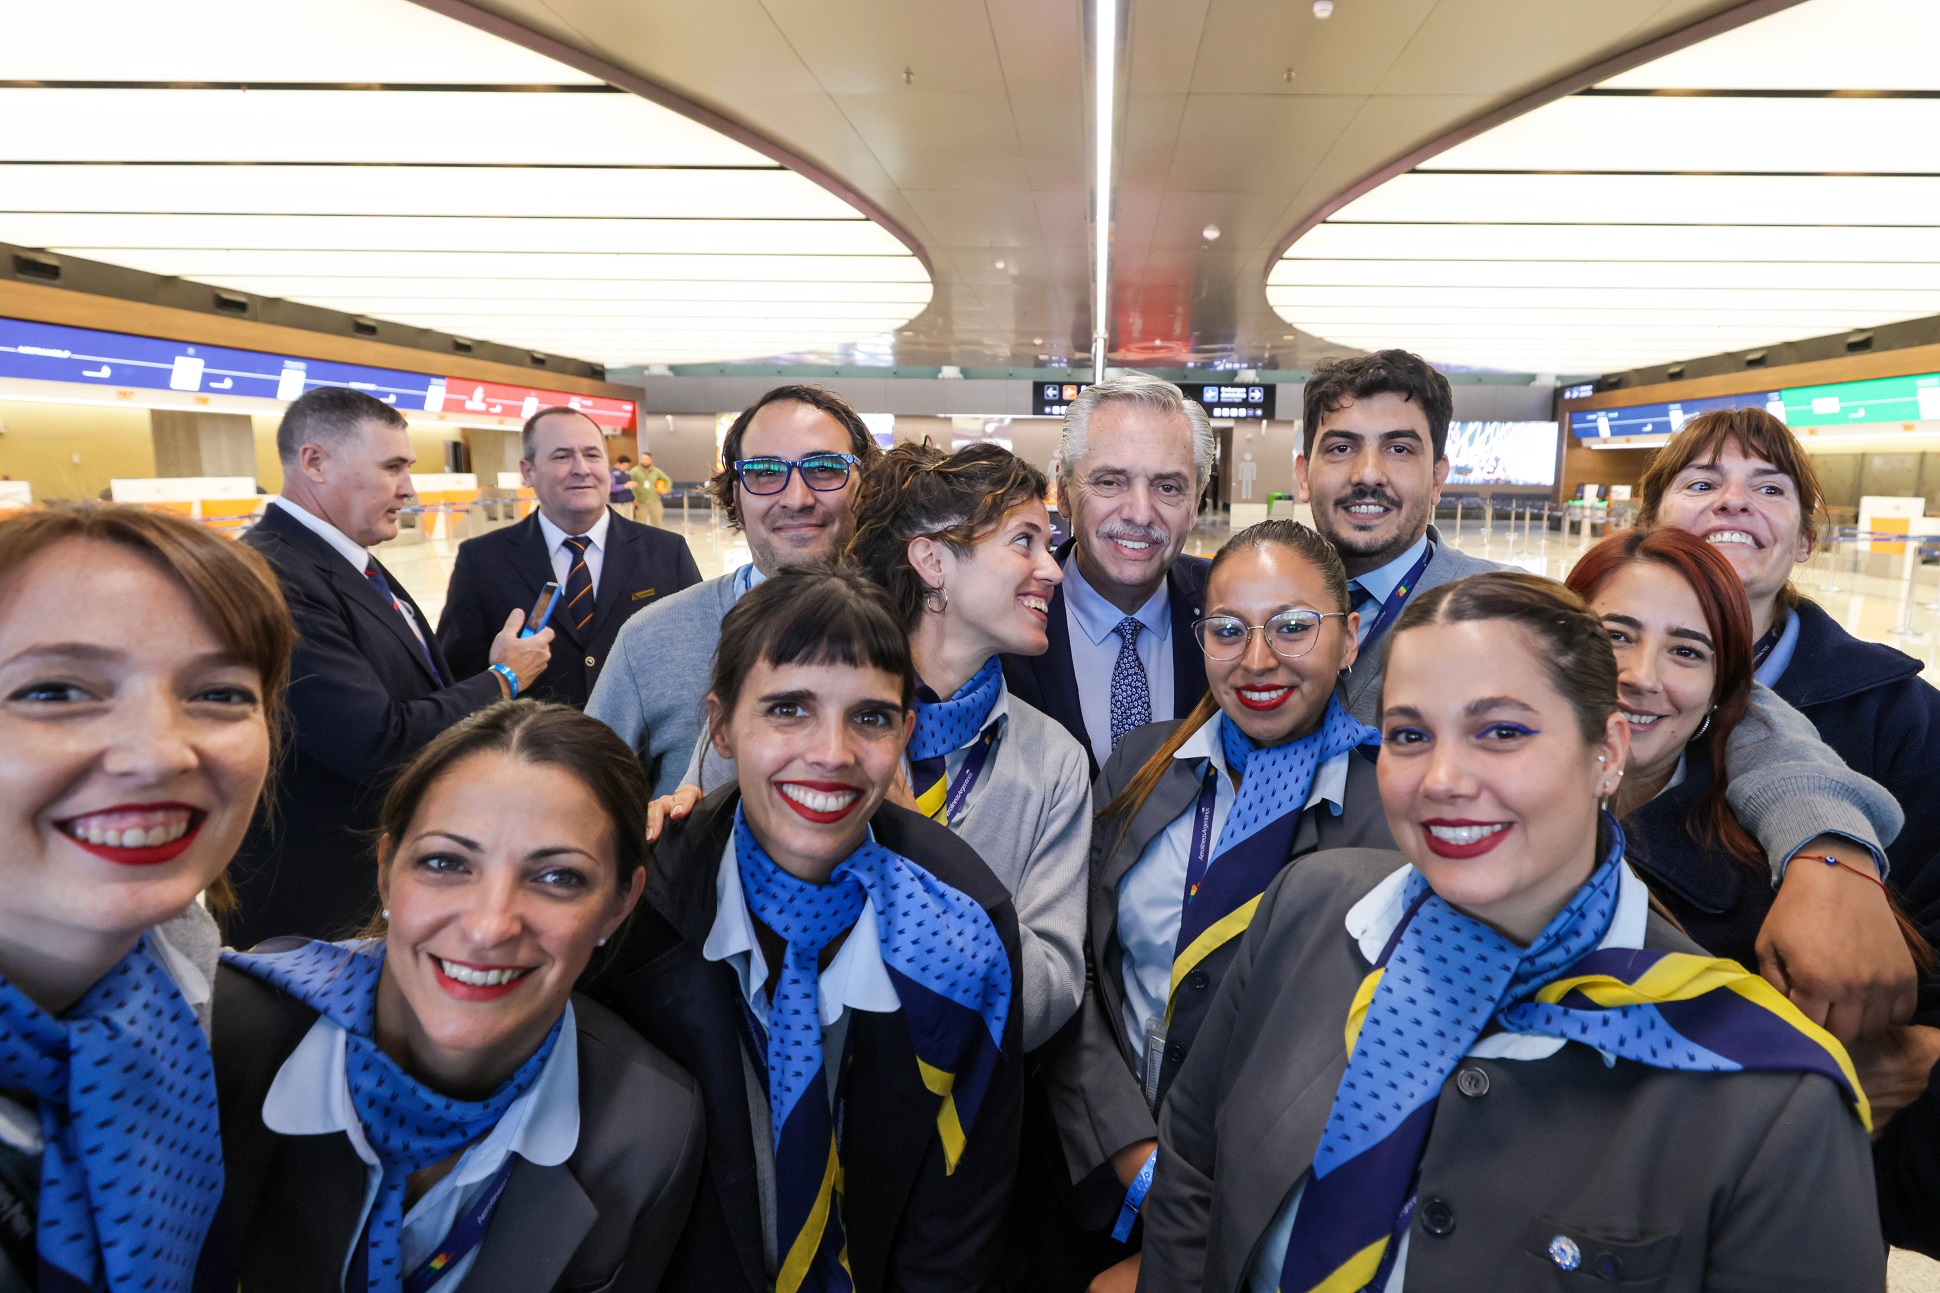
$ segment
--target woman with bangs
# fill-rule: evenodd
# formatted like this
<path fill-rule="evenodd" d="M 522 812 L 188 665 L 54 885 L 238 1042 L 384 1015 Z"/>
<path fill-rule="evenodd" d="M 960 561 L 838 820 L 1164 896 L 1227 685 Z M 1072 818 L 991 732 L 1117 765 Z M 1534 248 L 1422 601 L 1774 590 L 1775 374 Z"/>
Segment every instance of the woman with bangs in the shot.
<path fill-rule="evenodd" d="M 283 694 L 295 632 L 276 581 L 259 556 L 189 521 L 129 508 L 91 506 L 44 509 L 0 524 L 0 883 L 7 897 L 0 905 L 0 1289 L 186 1293 L 224 1186 L 217 1093 L 207 1034 L 219 936 L 198 895 L 220 907 L 228 867 L 261 796 L 281 731 Z"/>
<path fill-rule="evenodd" d="M 750 590 L 724 618 L 706 711 L 713 752 L 734 764 L 735 778 L 668 823 L 654 847 L 646 907 L 595 989 L 599 997 L 696 1076 L 707 1103 L 707 1166 L 691 1220 L 673 1252 L 664 1287 L 684 1293 L 826 1293 L 987 1289 L 995 1278 L 1017 1164 L 1022 1098 L 1018 931 L 1010 894 L 964 839 L 926 815 L 886 802 L 914 722 L 915 671 L 900 615 L 880 587 L 853 570 L 785 569 Z"/>
<path fill-rule="evenodd" d="M 1880 979 L 1897 984 L 1897 991 L 1870 995 L 1865 1012 L 1853 1017 L 1846 1002 L 1830 1002 L 1813 1020 L 1844 1039 L 1877 1036 L 1912 1012 L 1916 935 L 1902 930 L 1890 899 L 1879 882 L 1870 833 L 1889 839 L 1897 812 L 1882 792 L 1850 805 L 1866 814 L 1854 838 L 1840 833 L 1846 791 L 1829 799 L 1800 796 L 1795 782 L 1778 780 L 1810 730 L 1790 733 L 1790 739 L 1738 746 L 1740 766 L 1727 766 L 1726 750 L 1752 702 L 1751 612 L 1738 575 L 1716 547 L 1680 529 L 1659 526 L 1627 530 L 1595 544 L 1572 569 L 1566 584 L 1588 602 L 1610 637 L 1619 669 L 1619 709 L 1631 729 L 1630 752 L 1613 808 L 1630 835 L 1631 859 L 1690 936 L 1711 952 L 1758 972 L 1797 1001 L 1815 989 L 1775 946 L 1763 927 L 1781 903 L 1826 926 L 1826 938 L 1878 963 Z M 1761 825 L 1761 834 L 1798 839 L 1780 876 L 1768 873 L 1766 853 L 1741 823 L 1740 813 Z M 1766 703 L 1766 715 L 1785 721 L 1784 705 Z"/>

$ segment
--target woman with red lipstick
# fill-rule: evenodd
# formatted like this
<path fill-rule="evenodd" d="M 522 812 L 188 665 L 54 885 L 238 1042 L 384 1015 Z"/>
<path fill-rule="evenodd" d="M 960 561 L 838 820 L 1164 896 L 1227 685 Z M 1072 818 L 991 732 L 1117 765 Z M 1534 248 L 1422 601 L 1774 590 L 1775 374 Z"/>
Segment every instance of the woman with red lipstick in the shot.
<path fill-rule="evenodd" d="M 1566 582 L 1599 615 L 1619 662 L 1619 708 L 1631 730 L 1624 785 L 1611 805 L 1630 834 L 1633 861 L 1689 935 L 1708 950 L 1762 974 L 1829 1030 L 1845 1039 L 1878 1035 L 1912 1014 L 1916 963 L 1886 891 L 1878 881 L 1875 853 L 1833 830 L 1852 812 L 1840 799 L 1775 792 L 1771 760 L 1793 754 L 1774 742 L 1738 747 L 1735 766 L 1725 758 L 1733 733 L 1749 712 L 1753 692 L 1750 612 L 1739 577 L 1716 547 L 1679 528 L 1637 528 L 1606 538 L 1582 556 Z M 1879 963 L 1875 974 L 1892 990 L 1868 994 L 1871 1011 L 1854 1016 L 1842 1001 L 1817 1010 L 1805 999 L 1813 988 L 1807 969 L 1774 945 L 1764 928 L 1779 904 L 1815 903 L 1818 891 L 1807 886 L 1831 886 L 1845 902 L 1810 909 L 1832 942 Z M 1774 816 L 1783 815 L 1799 844 L 1779 886 L 1772 882 L 1765 853 L 1740 822 L 1739 812 L 1754 816 L 1768 836 Z M 1879 791 L 1872 802 L 1850 805 L 1869 812 L 1885 837 L 1892 816 Z M 1792 742 L 1811 740 L 1809 727 L 1791 715 L 1796 729 Z M 1766 711 L 1789 709 L 1767 692 Z"/>
<path fill-rule="evenodd" d="M 594 991 L 698 1077 L 707 1101 L 708 1171 L 664 1286 L 682 1293 L 819 1293 L 984 1290 L 994 1281 L 1017 1160 L 1021 1098 L 1017 925 L 1009 894 L 962 839 L 924 815 L 885 802 L 908 737 L 915 679 L 903 626 L 881 589 L 854 571 L 798 567 L 755 586 L 725 617 L 707 705 L 712 746 L 737 767 L 737 781 L 709 795 L 655 842 L 647 905 Z"/>
<path fill-rule="evenodd" d="M 1142 1288 L 1532 1293 L 1600 1282 L 1679 1293 L 1880 1288 L 1885 1278 L 1867 1143 L 1868 1107 L 1843 1047 L 1753 973 L 1705 954 L 1651 908 L 1648 892 L 1626 861 L 1623 829 L 1602 807 L 1618 789 L 1630 739 L 1605 628 L 1561 585 L 1518 571 L 1473 576 L 1423 593 L 1394 627 L 1381 700 L 1380 794 L 1399 852 L 1333 849 L 1285 870 L 1266 892 L 1191 1054 L 1160 1111 L 1158 1172 L 1146 1205 Z"/>
<path fill-rule="evenodd" d="M 1376 733 L 1345 713 L 1336 684 L 1355 658 L 1357 617 L 1349 610 L 1345 571 L 1333 546 L 1304 525 L 1273 519 L 1235 534 L 1213 559 L 1196 637 L 1205 656 L 1209 693 L 1185 719 L 1148 725 L 1129 734 L 1104 767 L 1096 791 L 1100 809 L 1091 861 L 1090 957 L 1094 970 L 1075 1034 L 1060 1040 L 1050 1089 L 1077 1219 L 1097 1236 L 1092 1267 L 1119 1262 L 1094 1288 L 1132 1287 L 1139 1258 L 1123 1257 L 1156 1150 L 1156 1114 L 1203 1024 L 1261 892 L 1291 861 L 1321 848 L 1392 846 L 1375 779 Z"/>
<path fill-rule="evenodd" d="M 329 1292 L 656 1289 L 692 1201 L 703 1146 L 701 1100 L 690 1077 L 605 1009 L 574 992 L 597 948 L 624 926 L 646 883 L 643 835 L 648 787 L 635 755 L 602 724 L 566 707 L 513 700 L 474 714 L 430 743 L 395 781 L 382 807 L 378 887 L 386 908 L 373 938 L 336 943 L 281 938 L 226 959 L 217 984 L 215 1052 L 228 1176 L 222 1211 L 197 1278 L 202 1289 Z"/>
<path fill-rule="evenodd" d="M 215 1086 L 206 1033 L 219 936 L 197 895 L 218 888 L 260 797 L 276 743 L 294 630 L 274 579 L 259 557 L 191 522 L 123 507 L 53 508 L 0 523 L 0 872 L 0 1224 L 0 1289 L 186 1291 L 224 1184 Z"/>

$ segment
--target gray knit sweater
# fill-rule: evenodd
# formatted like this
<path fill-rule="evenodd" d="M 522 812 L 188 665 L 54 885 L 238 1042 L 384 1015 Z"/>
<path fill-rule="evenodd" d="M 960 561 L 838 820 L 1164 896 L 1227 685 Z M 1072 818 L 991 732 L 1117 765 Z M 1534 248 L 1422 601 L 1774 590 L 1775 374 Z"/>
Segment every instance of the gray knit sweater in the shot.
<path fill-rule="evenodd" d="M 723 617 L 734 603 L 733 572 L 679 591 L 646 607 L 623 625 L 588 702 L 586 713 L 608 725 L 639 754 L 657 798 L 676 790 L 704 726 L 705 704 Z"/>

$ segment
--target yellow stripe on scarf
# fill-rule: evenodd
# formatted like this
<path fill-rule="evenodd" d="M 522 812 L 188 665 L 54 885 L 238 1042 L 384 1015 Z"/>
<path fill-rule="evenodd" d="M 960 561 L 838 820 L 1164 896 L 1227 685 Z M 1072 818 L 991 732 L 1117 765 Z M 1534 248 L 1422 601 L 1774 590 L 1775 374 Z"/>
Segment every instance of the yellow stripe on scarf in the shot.
<path fill-rule="evenodd" d="M 1351 1055 L 1354 1049 L 1368 1010 L 1385 972 L 1384 968 L 1376 968 L 1364 978 L 1351 1002 L 1345 1030 L 1345 1043 L 1347 1052 Z"/>
<path fill-rule="evenodd" d="M 815 1203 L 809 1216 L 791 1244 L 776 1281 L 776 1293 L 796 1293 L 810 1273 L 830 1216 L 836 1185 L 842 1174 L 833 1138 L 831 1138 L 828 1160 Z"/>
<path fill-rule="evenodd" d="M 1178 988 L 1193 969 L 1225 943 L 1245 932 L 1257 911 L 1263 894 L 1251 899 L 1202 931 L 1174 961 L 1168 993 L 1165 1023 L 1169 1026 Z"/>
<path fill-rule="evenodd" d="M 1669 952 L 1632 984 L 1607 975 L 1586 975 L 1556 980 L 1538 990 L 1533 999 L 1544 1004 L 1557 1004 L 1572 991 L 1579 992 L 1598 1005 L 1609 1008 L 1688 1001 L 1718 990 L 1729 990 L 1778 1017 L 1831 1055 L 1854 1093 L 1856 1112 L 1869 1133 L 1872 1129 L 1869 1103 L 1845 1047 L 1832 1035 L 1806 1017 L 1793 1004 L 1761 977 L 1728 960 Z"/>
<path fill-rule="evenodd" d="M 919 1069 L 926 1087 L 943 1099 L 937 1118 L 937 1124 L 946 1159 L 946 1175 L 952 1175 L 958 1166 L 967 1142 L 953 1097 L 954 1075 L 918 1059 Z"/>
<path fill-rule="evenodd" d="M 917 809 L 926 816 L 947 826 L 944 814 L 947 797 L 947 778 L 939 778 L 935 783 L 916 797 Z"/>
<path fill-rule="evenodd" d="M 1384 1236 L 1356 1253 L 1319 1283 L 1306 1290 L 1281 1290 L 1281 1293 L 1358 1293 L 1372 1281 L 1378 1272 L 1381 1261 L 1390 1240 Z"/>

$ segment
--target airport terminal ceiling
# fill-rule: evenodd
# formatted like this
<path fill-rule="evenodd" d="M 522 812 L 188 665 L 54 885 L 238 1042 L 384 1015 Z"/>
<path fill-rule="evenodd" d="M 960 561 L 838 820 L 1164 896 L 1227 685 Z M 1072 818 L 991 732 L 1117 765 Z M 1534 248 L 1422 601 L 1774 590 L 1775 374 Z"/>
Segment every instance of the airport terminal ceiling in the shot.
<path fill-rule="evenodd" d="M 1092 344 L 1092 6 L 1028 0 L 881 0 L 833 5 L 797 1 L 297 0 L 268 10 L 236 0 L 10 6 L 0 54 L 1 241 L 626 368 L 781 358 L 860 365 L 1083 366 Z M 1929 88 L 1912 52 L 1931 21 L 1911 0 L 1698 0 L 1338 0 L 1324 21 L 1305 0 L 1120 0 L 1111 125 L 1110 358 L 1121 365 L 1303 368 L 1328 353 L 1399 342 L 1449 364 L 1527 372 L 1589 372 L 1765 341 L 1940 310 L 1940 284 L 1884 262 L 1928 259 L 1926 131 L 1921 94 L 1855 99 L 1818 92 Z M 1918 23 L 1895 50 L 1818 41 L 1856 12 L 1869 25 Z M 1795 33 L 1763 50 L 1757 33 L 1791 18 L 1833 59 L 1813 82 Z M 1759 275 L 1786 264 L 1787 311 L 1759 310 Z M 1507 123 L 1432 157 L 1439 143 L 1493 114 Z M 1853 219 L 1874 227 L 1857 239 L 1814 233 Z M 1611 71 L 1696 40 L 1699 45 L 1624 75 Z M 1763 97 L 1663 94 L 1744 85 Z"/>

